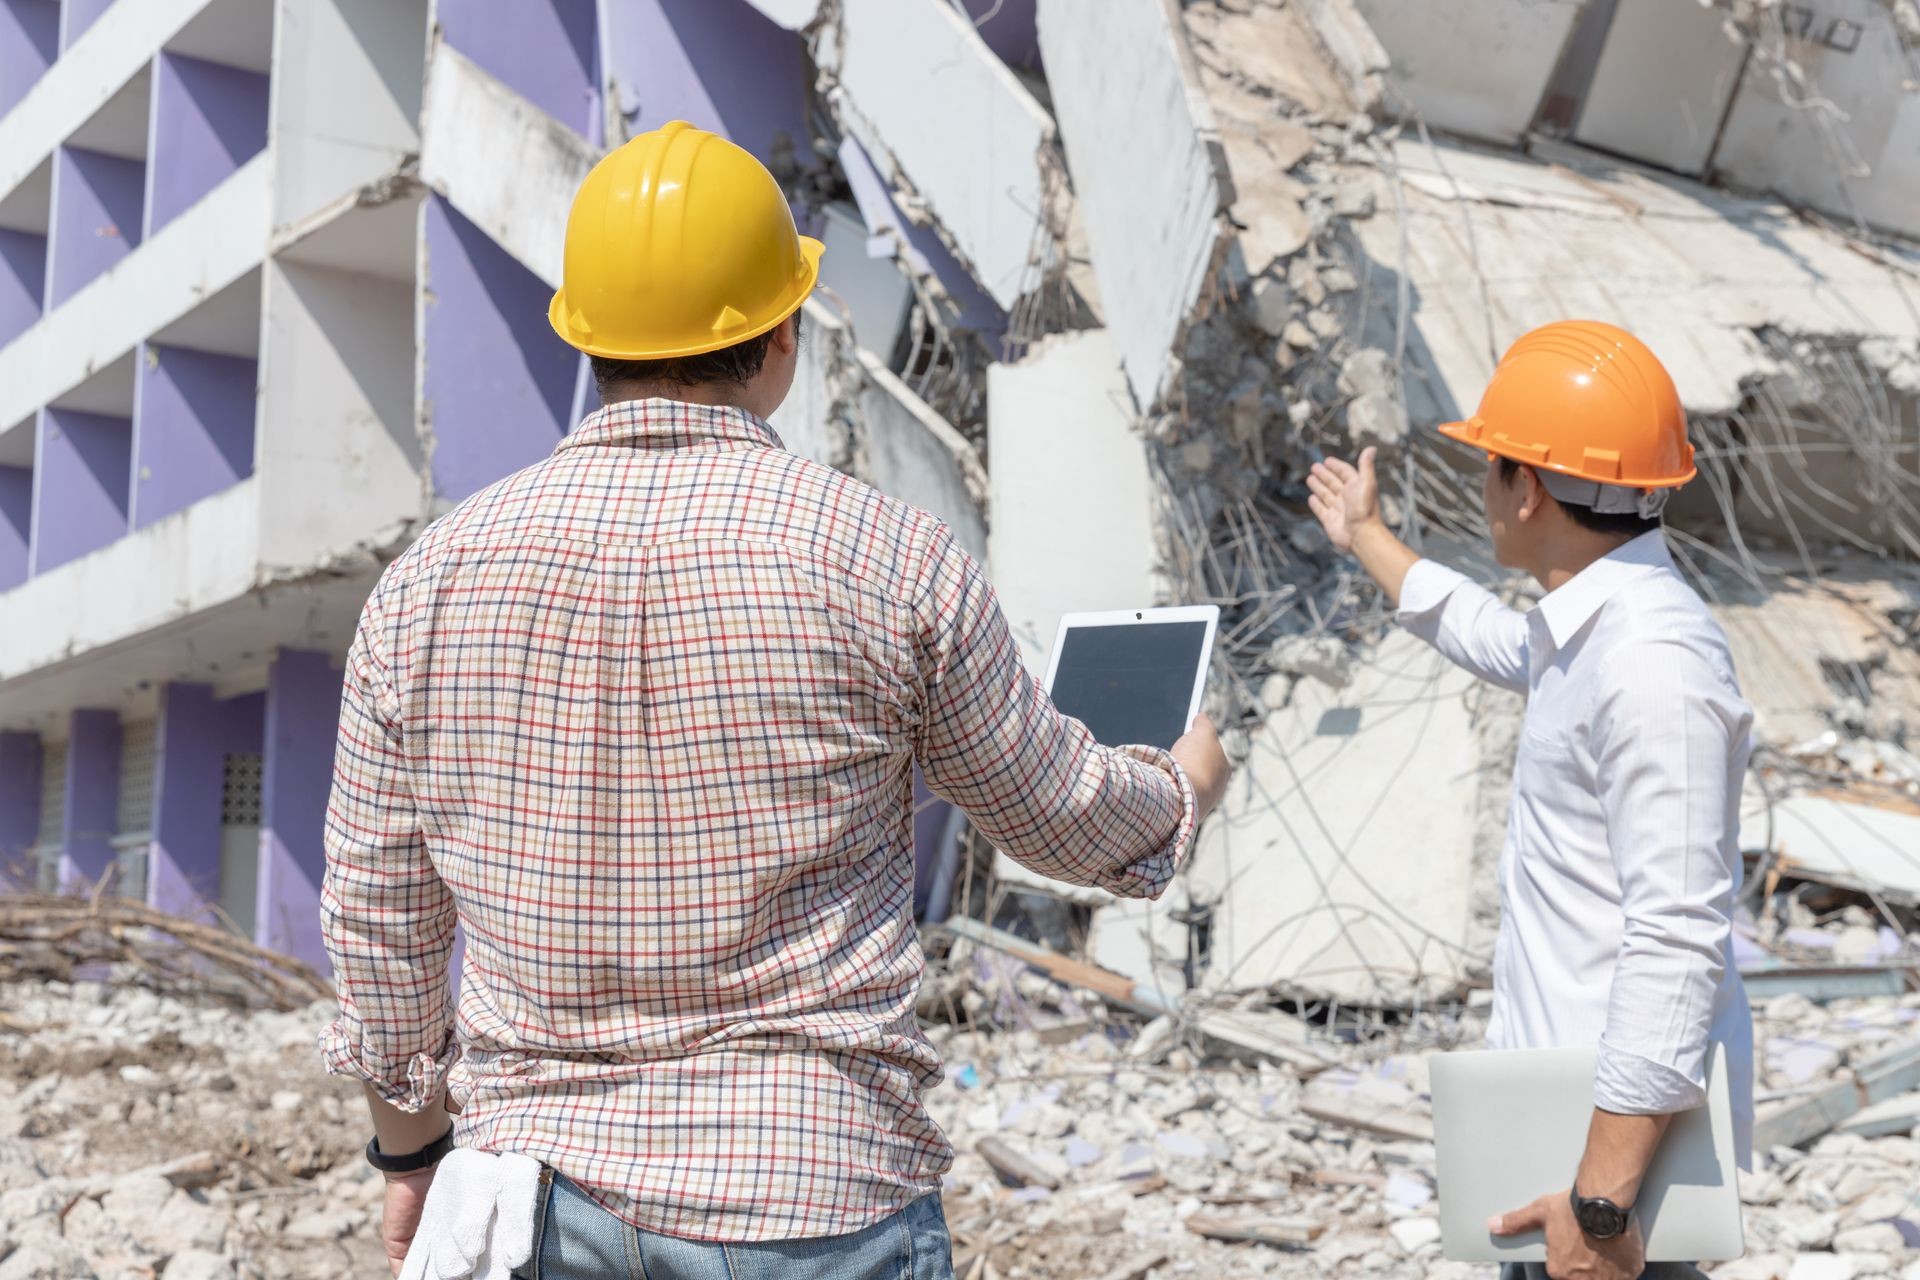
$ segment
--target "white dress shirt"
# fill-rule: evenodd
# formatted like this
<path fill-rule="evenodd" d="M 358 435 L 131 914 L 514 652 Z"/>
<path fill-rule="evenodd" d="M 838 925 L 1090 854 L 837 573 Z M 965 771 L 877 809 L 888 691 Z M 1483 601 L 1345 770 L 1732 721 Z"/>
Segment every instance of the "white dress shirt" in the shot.
<path fill-rule="evenodd" d="M 1591 565 L 1522 614 L 1450 568 L 1423 559 L 1410 570 L 1402 590 L 1399 621 L 1459 665 L 1488 681 L 1529 695 L 1499 876 L 1502 916 L 1496 944 L 1489 1044 L 1496 1049 L 1598 1045 L 1595 1105 L 1618 1114 L 1666 1114 L 1704 1105 L 1704 1060 L 1709 1041 L 1722 1044 L 1742 1164 L 1750 1159 L 1753 1063 L 1751 1015 L 1732 955 L 1731 913 L 1741 877 L 1737 812 L 1750 748 L 1751 709 L 1739 693 L 1724 633 L 1674 567 L 1661 532 L 1649 532 Z"/>

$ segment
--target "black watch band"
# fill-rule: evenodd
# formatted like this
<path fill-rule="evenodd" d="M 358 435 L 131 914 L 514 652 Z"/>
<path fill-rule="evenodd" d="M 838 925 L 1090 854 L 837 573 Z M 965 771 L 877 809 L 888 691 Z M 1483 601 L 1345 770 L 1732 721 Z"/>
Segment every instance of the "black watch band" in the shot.
<path fill-rule="evenodd" d="M 1570 1201 L 1575 1221 L 1584 1234 L 1595 1240 L 1613 1239 L 1625 1233 L 1630 1221 L 1631 1211 L 1601 1197 L 1582 1197 L 1576 1188 L 1570 1192 Z"/>
<path fill-rule="evenodd" d="M 383 1173 L 406 1173 L 415 1172 L 435 1165 L 453 1149 L 453 1136 L 450 1128 L 443 1136 L 415 1152 L 402 1155 L 388 1155 L 380 1150 L 377 1135 L 366 1144 L 365 1155 L 369 1164 Z"/>

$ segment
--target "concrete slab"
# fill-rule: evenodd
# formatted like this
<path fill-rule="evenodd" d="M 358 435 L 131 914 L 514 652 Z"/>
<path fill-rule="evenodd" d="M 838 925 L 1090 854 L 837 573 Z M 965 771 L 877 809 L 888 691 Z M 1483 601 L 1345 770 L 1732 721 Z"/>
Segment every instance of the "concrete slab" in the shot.
<path fill-rule="evenodd" d="M 994 463 L 990 478 L 992 524 L 987 562 L 1003 608 L 1030 671 L 1043 678 L 1060 616 L 1069 612 L 1132 608 L 1156 603 L 1165 597 L 1153 522 L 1159 496 L 1135 421 L 1115 342 L 1108 330 L 1094 330 L 1051 336 L 1017 364 L 995 363 L 988 372 L 988 448 Z M 1108 903 L 1111 895 L 1047 880 L 999 855 L 995 872 L 1003 882 L 1085 902 Z"/>
<path fill-rule="evenodd" d="M 1703 174 L 1747 58 L 1744 43 L 1728 36 L 1726 14 L 1719 9 L 1659 0 L 1619 0 L 1579 116 L 1575 136 L 1580 142 L 1688 174 Z"/>
<path fill-rule="evenodd" d="M 1515 141 L 1531 124 L 1581 5 L 1563 0 L 1470 0 L 1442 5 L 1426 0 L 1355 0 L 1390 59 L 1389 81 L 1434 128 L 1500 143 Z"/>
<path fill-rule="evenodd" d="M 1137 403 L 1147 409 L 1159 399 L 1179 337 L 1189 320 L 1202 290 L 1227 248 L 1221 214 L 1232 201 L 1219 135 L 1176 19 L 1165 0 L 1042 0 L 1038 15 L 1040 44 L 1080 212 L 1084 219 L 1105 316 Z"/>
<path fill-rule="evenodd" d="M 1742 849 L 1770 849 L 1778 854 L 1787 874 L 1878 894 L 1904 906 L 1920 905 L 1920 806 L 1895 801 L 1882 808 L 1831 795 L 1795 795 L 1742 815 Z"/>
<path fill-rule="evenodd" d="M 1828 3 L 1779 10 L 1779 30 L 1768 33 L 1807 80 L 1805 85 L 1789 89 L 1757 58 L 1748 66 L 1711 166 L 1726 181 L 1812 205 L 1848 221 L 1854 217 L 1908 236 L 1920 235 L 1920 166 L 1912 161 L 1920 142 L 1920 96 L 1905 88 L 1915 76 L 1913 56 L 1905 47 L 1888 6 L 1878 0 L 1834 0 Z"/>
<path fill-rule="evenodd" d="M 1452 991 L 1468 967 L 1475 777 L 1481 765 L 1466 696 L 1473 679 L 1410 635 L 1394 631 L 1356 672 L 1353 684 L 1338 692 L 1310 679 L 1297 684 L 1291 704 L 1273 714 L 1234 780 L 1220 812 L 1204 829 L 1187 880 L 1194 901 L 1212 904 L 1211 961 L 1202 986 L 1231 991 L 1283 986 L 1350 1000 L 1393 1003 Z"/>
<path fill-rule="evenodd" d="M 1008 309 L 1037 283 L 1050 238 L 1047 227 L 1051 197 L 1044 156 L 1055 144 L 1052 118 L 986 44 L 967 17 L 944 0 L 840 0 L 840 22 L 820 29 L 814 40 L 815 61 L 835 85 L 830 97 L 840 118 L 896 189 L 916 194 L 954 248 L 999 305 Z"/>

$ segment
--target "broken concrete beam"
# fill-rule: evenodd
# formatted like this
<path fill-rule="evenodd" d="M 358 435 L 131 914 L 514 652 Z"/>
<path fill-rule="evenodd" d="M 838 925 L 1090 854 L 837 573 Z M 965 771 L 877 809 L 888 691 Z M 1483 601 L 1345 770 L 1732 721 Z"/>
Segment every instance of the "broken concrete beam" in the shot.
<path fill-rule="evenodd" d="M 1190 1215 L 1183 1222 L 1188 1230 L 1207 1238 L 1231 1242 L 1256 1243 L 1285 1248 L 1294 1248 L 1311 1244 L 1326 1231 L 1324 1224 L 1301 1218 L 1245 1214 L 1219 1214 L 1202 1212 Z"/>
<path fill-rule="evenodd" d="M 1854 1067 L 1854 1080 L 1833 1083 L 1804 1098 L 1767 1109 L 1756 1118 L 1753 1141 L 1755 1151 L 1766 1151 L 1778 1146 L 1796 1147 L 1823 1135 L 1867 1107 L 1920 1087 L 1920 1039 L 1893 1047 Z"/>
<path fill-rule="evenodd" d="M 1218 131 L 1194 73 L 1177 10 L 1165 0 L 1041 0 L 1038 10 L 1039 38 L 1080 213 L 1085 222 L 1107 325 L 1113 332 L 1135 400 L 1144 411 L 1157 403 L 1179 342 L 1207 280 L 1221 262 L 1228 245 L 1221 214 L 1234 202 Z"/>
<path fill-rule="evenodd" d="M 548 285 L 559 287 L 566 222 L 572 199 L 598 156 L 585 140 L 443 42 L 430 58 L 422 111 L 420 178 Z M 472 156 L 486 154 L 494 163 L 475 165 Z"/>
<path fill-rule="evenodd" d="M 856 137 L 911 213 L 917 205 L 996 302 L 1006 310 L 1038 283 L 1051 251 L 1056 192 L 1047 172 L 1056 144 L 1052 118 L 990 49 L 965 15 L 943 0 L 839 0 L 838 20 L 813 29 L 813 57 L 831 86 L 828 99 L 843 126 Z"/>
<path fill-rule="evenodd" d="M 1061 1185 L 1065 1171 L 1054 1167 L 1035 1154 L 1020 1151 L 999 1138 L 983 1136 L 975 1145 L 975 1150 L 1002 1179 L 1017 1187 L 1036 1186 L 1054 1190 Z"/>

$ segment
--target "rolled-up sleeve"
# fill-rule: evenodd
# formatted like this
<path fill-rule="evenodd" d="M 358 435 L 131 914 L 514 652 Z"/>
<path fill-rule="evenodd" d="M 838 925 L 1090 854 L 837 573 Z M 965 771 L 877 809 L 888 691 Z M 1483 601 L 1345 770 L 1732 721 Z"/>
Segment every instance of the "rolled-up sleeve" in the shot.
<path fill-rule="evenodd" d="M 930 789 L 959 808 L 996 847 L 1040 875 L 1129 897 L 1158 897 L 1169 883 L 1194 835 L 1196 812 L 1192 783 L 1168 752 L 1145 746 L 1110 748 L 1099 744 L 1083 724 L 1061 713 L 1024 667 L 998 603 L 979 566 L 941 525 L 933 539 L 913 605 L 922 704 L 916 752 Z"/>
<path fill-rule="evenodd" d="M 402 1111 L 417 1112 L 436 1099 L 454 1055 L 449 972 L 456 914 L 453 898 L 429 860 L 404 761 L 398 704 L 390 687 L 385 616 L 377 593 L 364 612 L 347 661 L 331 797 L 325 825 L 326 868 L 321 895 L 323 935 L 339 998 L 339 1014 L 321 1035 L 321 1047 L 329 1073 L 358 1077 Z"/>
<path fill-rule="evenodd" d="M 1667 1114 L 1699 1107 L 1705 1100 L 1705 1064 L 1716 993 L 1724 973 L 1737 874 L 1727 827 L 1737 809 L 1728 792 L 1737 785 L 1736 754 L 1745 741 L 1747 708 L 1703 656 L 1678 644 L 1645 644 L 1613 651 L 1600 671 L 1592 722 L 1596 783 L 1626 920 L 1598 1056 L 1594 1102 L 1604 1110 L 1625 1114 Z"/>
<path fill-rule="evenodd" d="M 1528 630 L 1525 617 L 1457 571 L 1424 558 L 1410 568 L 1402 586 L 1396 620 L 1411 633 L 1433 645 L 1450 660 L 1480 678 L 1520 693 L 1528 690 Z"/>

